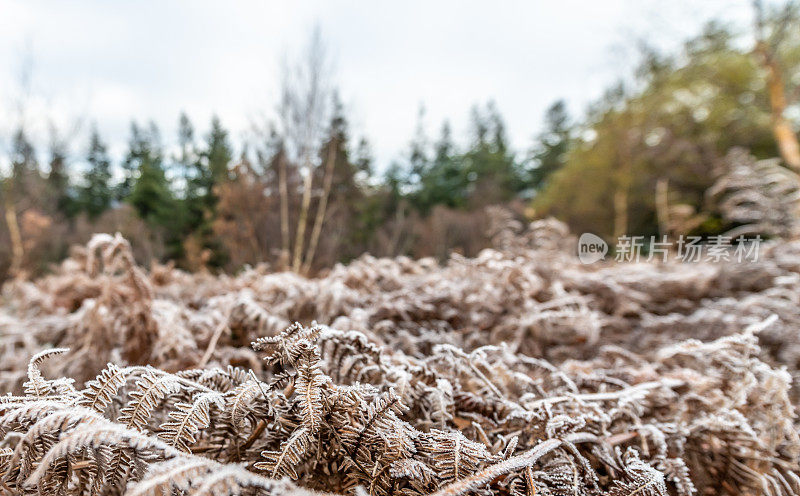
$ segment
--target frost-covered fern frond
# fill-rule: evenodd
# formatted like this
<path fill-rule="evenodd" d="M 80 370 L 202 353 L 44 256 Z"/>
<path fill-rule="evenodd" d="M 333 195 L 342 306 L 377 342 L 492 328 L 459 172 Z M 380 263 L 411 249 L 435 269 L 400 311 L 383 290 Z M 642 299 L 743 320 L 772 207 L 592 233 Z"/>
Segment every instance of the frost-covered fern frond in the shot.
<path fill-rule="evenodd" d="M 295 468 L 310 454 L 312 439 L 311 434 L 307 428 L 303 427 L 295 430 L 291 435 L 280 447 L 279 451 L 263 451 L 261 454 L 266 461 L 255 462 L 254 467 L 257 469 L 266 471 L 272 477 L 279 477 L 288 476 L 293 479 L 297 480 L 298 474 Z"/>
<path fill-rule="evenodd" d="M 180 390 L 180 383 L 170 375 L 160 376 L 150 373 L 145 373 L 140 380 L 136 382 L 136 388 L 130 394 L 130 401 L 123 407 L 117 420 L 127 428 L 143 431 L 153 412 L 164 398 Z"/>
<path fill-rule="evenodd" d="M 6 447 L 2 447 L 0 450 L 0 474 L 5 474 L 9 470 L 10 466 L 10 462 L 13 456 L 14 451 L 10 448 Z"/>
<path fill-rule="evenodd" d="M 636 451 L 631 448 L 627 450 L 623 457 L 624 468 L 622 475 L 627 480 L 621 481 L 616 481 L 609 494 L 613 496 L 665 496 L 669 494 L 666 487 L 664 479 L 664 474 L 645 463 L 640 460 Z"/>
<path fill-rule="evenodd" d="M 252 380 L 242 384 L 236 388 L 228 398 L 228 408 L 231 424 L 237 429 L 244 429 L 245 417 L 248 417 L 253 410 L 254 405 L 254 401 L 259 395 L 263 395 L 267 386 L 261 383 L 257 380 Z"/>
<path fill-rule="evenodd" d="M 77 405 L 83 407 L 96 410 L 102 413 L 110 402 L 117 391 L 125 382 L 125 371 L 110 362 L 96 379 L 87 383 L 86 388 L 80 392 L 81 398 L 77 401 Z"/>
<path fill-rule="evenodd" d="M 304 425 L 310 435 L 314 435 L 320 428 L 323 405 L 321 389 L 325 383 L 325 378 L 319 367 L 319 358 L 314 352 L 310 351 L 302 356 L 297 366 L 297 379 L 295 383 L 295 390 L 301 405 L 301 418 Z"/>
<path fill-rule="evenodd" d="M 275 364 L 279 363 L 283 366 L 294 365 L 300 357 L 307 353 L 310 345 L 318 337 L 322 330 L 320 326 L 314 326 L 309 328 L 305 327 L 297 322 L 279 334 L 272 337 L 264 337 L 257 340 L 252 343 L 252 347 L 257 351 L 269 350 L 273 353 L 263 359 L 270 364 Z"/>
<path fill-rule="evenodd" d="M 726 160 L 727 169 L 707 192 L 707 196 L 716 201 L 717 207 L 727 221 L 738 224 L 730 236 L 764 234 L 771 236 L 788 236 L 796 233 L 798 228 L 797 216 L 800 209 L 800 176 L 775 159 L 767 160 L 757 160 L 744 149 L 735 149 L 728 153 Z"/>
<path fill-rule="evenodd" d="M 299 488 L 287 481 L 281 481 L 264 478 L 247 471 L 244 467 L 237 465 L 223 465 L 196 457 L 180 458 L 152 465 L 142 481 L 127 490 L 124 496 L 140 496 L 162 494 L 183 494 L 188 493 L 199 496 L 220 496 L 234 494 L 254 494 L 266 496 L 312 496 L 321 494 Z"/>
<path fill-rule="evenodd" d="M 46 360 L 52 357 L 68 352 L 69 348 L 55 348 L 42 351 L 34 355 L 30 360 L 27 371 L 28 381 L 23 384 L 24 390 L 26 395 L 32 396 L 40 398 L 54 394 L 57 394 L 55 382 L 44 379 L 39 367 Z"/>
<path fill-rule="evenodd" d="M 196 437 L 199 432 L 210 425 L 210 410 L 215 407 L 219 409 L 224 409 L 224 399 L 218 392 L 201 393 L 192 403 L 176 403 L 175 410 L 169 413 L 170 421 L 161 424 L 158 436 L 170 446 L 175 447 L 185 452 L 189 452 L 192 445 L 197 441 Z"/>

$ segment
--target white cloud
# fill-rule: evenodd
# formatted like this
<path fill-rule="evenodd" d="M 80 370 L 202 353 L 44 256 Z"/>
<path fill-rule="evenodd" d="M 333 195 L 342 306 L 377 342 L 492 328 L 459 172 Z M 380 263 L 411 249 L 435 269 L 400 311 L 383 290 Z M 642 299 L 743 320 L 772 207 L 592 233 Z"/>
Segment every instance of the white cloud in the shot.
<path fill-rule="evenodd" d="M 287 49 L 302 45 L 315 23 L 319 24 L 334 56 L 342 97 L 349 107 L 355 135 L 368 135 L 381 167 L 400 155 L 413 133 L 419 102 L 425 102 L 429 132 L 434 138 L 443 119 L 451 119 L 457 138 L 464 136 L 470 105 L 494 99 L 506 119 L 513 146 L 524 150 L 539 128 L 545 108 L 557 98 L 566 98 L 575 113 L 631 67 L 631 50 L 624 49 L 614 58 L 611 46 L 624 47 L 631 35 L 646 35 L 657 43 L 671 43 L 693 32 L 712 14 L 738 19 L 748 15 L 748 2 L 709 1 L 701 6 L 688 0 L 671 3 L 633 0 L 487 3 L 474 1 L 334 2 L 191 1 L 85 2 L 45 2 L 34 0 L 0 0 L 0 75 L 0 96 L 6 96 L 13 86 L 14 61 L 29 39 L 35 56 L 37 88 L 52 102 L 62 102 L 40 110 L 67 116 L 88 113 L 117 151 L 124 148 L 131 118 L 156 121 L 167 139 L 174 134 L 179 112 L 185 109 L 203 134 L 213 113 L 218 113 L 235 137 L 247 130 L 253 117 L 273 110 L 277 97 L 277 61 Z"/>

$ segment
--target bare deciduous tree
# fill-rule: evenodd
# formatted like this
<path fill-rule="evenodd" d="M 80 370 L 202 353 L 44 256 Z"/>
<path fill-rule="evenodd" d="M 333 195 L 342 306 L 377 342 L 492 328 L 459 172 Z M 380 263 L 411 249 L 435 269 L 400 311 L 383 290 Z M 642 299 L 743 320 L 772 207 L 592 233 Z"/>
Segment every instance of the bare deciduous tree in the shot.
<path fill-rule="evenodd" d="M 302 267 L 306 233 L 312 196 L 314 169 L 320 165 L 318 153 L 323 139 L 329 106 L 330 88 L 330 69 L 325 48 L 318 27 L 313 33 L 304 54 L 298 62 L 284 61 L 279 112 L 280 131 L 283 135 L 287 161 L 297 166 L 303 179 L 302 196 L 295 234 L 291 266 L 294 271 L 300 271 Z M 282 207 L 281 221 L 283 234 L 288 235 L 288 195 L 286 181 L 287 173 L 279 175 Z M 280 164 L 282 169 L 288 165 L 285 161 Z M 284 240 L 284 249 L 288 248 Z"/>

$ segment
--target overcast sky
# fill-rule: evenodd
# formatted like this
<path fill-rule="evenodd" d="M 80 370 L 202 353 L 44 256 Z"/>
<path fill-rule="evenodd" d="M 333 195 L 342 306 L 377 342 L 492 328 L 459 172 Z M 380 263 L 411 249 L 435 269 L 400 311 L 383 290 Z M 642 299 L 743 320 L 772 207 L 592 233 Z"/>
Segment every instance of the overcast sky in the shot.
<path fill-rule="evenodd" d="M 494 99 L 505 120 L 513 147 L 524 151 L 541 126 L 543 112 L 556 98 L 566 99 L 572 112 L 578 114 L 613 81 L 629 73 L 635 57 L 634 40 L 640 36 L 662 46 L 675 46 L 712 17 L 746 23 L 750 14 L 748 1 L 577 0 L 481 1 L 272 1 L 68 1 L 0 0 L 0 133 L 7 132 L 12 122 L 20 62 L 25 52 L 33 55 L 32 100 L 29 120 L 43 142 L 48 117 L 63 126 L 79 117 L 95 121 L 117 157 L 124 149 L 131 119 L 156 121 L 166 142 L 173 141 L 179 112 L 185 110 L 203 134 L 213 112 L 219 115 L 238 143 L 255 118 L 275 111 L 281 57 L 300 49 L 318 24 L 333 60 L 336 81 L 351 120 L 352 134 L 369 138 L 379 169 L 401 156 L 413 134 L 419 105 L 425 104 L 428 134 L 436 136 L 443 119 L 450 119 L 459 142 L 466 138 L 469 109 L 473 104 Z"/>

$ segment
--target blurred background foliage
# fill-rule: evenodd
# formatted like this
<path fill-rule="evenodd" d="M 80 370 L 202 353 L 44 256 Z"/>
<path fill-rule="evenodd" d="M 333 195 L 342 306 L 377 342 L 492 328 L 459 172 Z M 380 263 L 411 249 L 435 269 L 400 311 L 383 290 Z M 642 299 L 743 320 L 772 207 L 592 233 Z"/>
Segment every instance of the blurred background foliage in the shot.
<path fill-rule="evenodd" d="M 624 235 L 720 234 L 753 221 L 749 234 L 784 235 L 789 231 L 725 210 L 734 202 L 740 207 L 754 195 L 740 195 L 738 203 L 725 196 L 731 189 L 766 188 L 760 181 L 731 181 L 729 175 L 752 162 L 777 156 L 787 201 L 774 208 L 794 209 L 796 173 L 800 168 L 797 133 L 800 117 L 800 18 L 796 3 L 765 7 L 755 2 L 753 27 L 743 31 L 713 21 L 675 53 L 663 53 L 641 43 L 637 74 L 613 86 L 581 116 L 569 115 L 565 101 L 555 101 L 544 116 L 544 131 L 533 137 L 529 150 L 510 150 L 502 115 L 491 101 L 472 108 L 470 140 L 466 146 L 455 145 L 448 121 L 434 137 L 426 136 L 421 108 L 418 128 L 402 158 L 379 172 L 365 138 L 351 136 L 346 112 L 334 89 L 323 86 L 323 45 L 315 34 L 303 60 L 284 78 L 280 118 L 258 125 L 250 139 L 234 145 L 222 122 L 215 118 L 200 132 L 185 114 L 178 117 L 178 153 L 167 153 L 156 124 L 131 123 L 127 154 L 121 164 L 112 162 L 100 129 L 92 128 L 87 139 L 75 131 L 52 129 L 49 149 L 36 151 L 22 123 L 10 139 L 9 167 L 2 179 L 3 226 L 0 230 L 0 278 L 39 273 L 68 254 L 69 245 L 85 242 L 94 231 L 119 231 L 130 240 L 141 263 L 169 262 L 190 270 L 236 270 L 247 264 L 269 263 L 273 268 L 312 273 L 367 252 L 380 256 L 447 257 L 452 251 L 470 255 L 487 246 L 485 206 L 500 204 L 526 219 L 554 216 L 566 222 L 574 232 L 591 231 L 609 240 Z M 71 147 L 83 149 L 79 157 L 66 152 Z"/>

